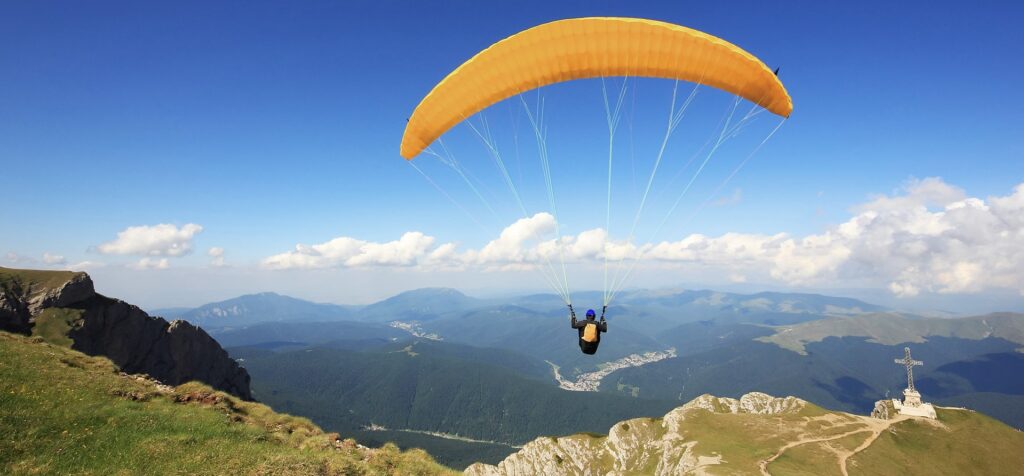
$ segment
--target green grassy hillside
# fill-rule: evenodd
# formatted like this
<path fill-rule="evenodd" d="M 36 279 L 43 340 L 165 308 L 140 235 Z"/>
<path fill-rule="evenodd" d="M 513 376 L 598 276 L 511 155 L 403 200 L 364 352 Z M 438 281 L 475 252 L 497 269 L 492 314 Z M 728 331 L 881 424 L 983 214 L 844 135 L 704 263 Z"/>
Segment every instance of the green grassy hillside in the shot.
<path fill-rule="evenodd" d="M 938 409 L 938 421 L 897 415 L 883 419 L 830 411 L 793 397 L 777 398 L 752 392 L 737 400 L 704 395 L 666 414 L 663 418 L 639 418 L 612 425 L 607 435 L 581 434 L 556 438 L 538 438 L 497 465 L 476 464 L 466 469 L 467 475 L 476 476 L 623 474 L 812 475 L 1018 475 L 1024 464 L 1024 434 L 984 415 L 963 409 Z"/>
<path fill-rule="evenodd" d="M 926 420 L 911 419 L 897 425 L 890 431 L 883 432 L 873 444 L 851 457 L 849 463 L 850 475 L 899 474 L 955 475 L 978 474 L 992 475 L 1007 474 L 1019 474 L 1024 466 L 1024 433 L 1012 430 L 1005 425 L 980 413 L 949 409 L 938 409 L 938 423 Z"/>
<path fill-rule="evenodd" d="M 434 462 L 426 453 L 417 450 L 402 452 L 392 445 L 372 450 L 324 432 L 306 419 L 276 413 L 263 404 L 246 402 L 193 382 L 173 388 L 159 385 L 149 380 L 119 373 L 109 360 L 84 354 L 34 338 L 0 332 L 0 474 L 220 474 L 455 474 Z"/>
<path fill-rule="evenodd" d="M 23 294 L 27 295 L 42 290 L 47 290 L 56 288 L 69 281 L 76 276 L 85 274 L 81 272 L 44 270 L 16 269 L 0 267 L 0 287 L 13 290 L 17 288 L 21 290 Z"/>

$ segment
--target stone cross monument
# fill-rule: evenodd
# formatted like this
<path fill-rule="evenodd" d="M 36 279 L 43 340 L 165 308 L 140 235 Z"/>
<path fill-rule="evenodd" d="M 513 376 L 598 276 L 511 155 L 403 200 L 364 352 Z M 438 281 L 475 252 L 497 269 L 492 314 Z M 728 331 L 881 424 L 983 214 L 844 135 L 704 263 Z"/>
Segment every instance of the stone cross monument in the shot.
<path fill-rule="evenodd" d="M 900 414 L 906 415 L 927 417 L 932 419 L 936 418 L 936 412 L 931 404 L 922 402 L 920 393 L 916 391 L 914 384 L 913 371 L 913 366 L 923 365 L 923 362 L 912 359 L 909 347 L 905 347 L 903 359 L 895 359 L 895 363 L 903 365 L 906 369 L 907 375 L 907 387 L 904 391 L 904 401 L 900 403 L 898 399 L 893 399 L 893 404 Z"/>

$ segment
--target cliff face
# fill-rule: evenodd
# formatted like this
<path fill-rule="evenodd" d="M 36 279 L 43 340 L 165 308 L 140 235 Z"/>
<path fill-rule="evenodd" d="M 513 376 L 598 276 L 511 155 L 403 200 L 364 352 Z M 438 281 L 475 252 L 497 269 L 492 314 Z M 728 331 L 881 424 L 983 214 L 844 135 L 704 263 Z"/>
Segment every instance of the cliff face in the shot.
<path fill-rule="evenodd" d="M 51 271 L 15 270 L 0 267 L 0 329 L 21 333 L 30 333 L 32 326 L 32 318 L 46 308 L 59 308 L 88 298 L 95 294 L 92 282 L 88 275 L 83 273 Z"/>
<path fill-rule="evenodd" d="M 31 330 L 30 321 L 30 314 L 24 301 L 18 298 L 18 295 L 14 290 L 0 289 L 0 328 L 11 332 L 22 333 L 27 333 Z"/>
<path fill-rule="evenodd" d="M 220 345 L 203 330 L 183 321 L 168 322 L 162 318 L 152 317 L 137 307 L 96 293 L 91 278 L 85 273 L 13 270 L 0 268 L 0 329 L 26 334 L 57 310 L 76 317 L 67 321 L 63 332 L 70 341 L 72 348 L 87 354 L 105 356 L 124 371 L 130 373 L 144 373 L 168 385 L 177 385 L 193 379 L 245 399 L 252 400 L 249 374 L 229 357 Z"/>

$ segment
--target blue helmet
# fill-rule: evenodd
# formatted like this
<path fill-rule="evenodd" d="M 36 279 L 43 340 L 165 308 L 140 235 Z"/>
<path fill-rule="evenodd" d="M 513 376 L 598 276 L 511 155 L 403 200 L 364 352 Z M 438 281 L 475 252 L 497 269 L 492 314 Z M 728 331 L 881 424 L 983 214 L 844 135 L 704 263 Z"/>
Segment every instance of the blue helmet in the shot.
<path fill-rule="evenodd" d="M 596 316 L 596 312 L 592 309 L 591 309 L 586 312 L 586 316 L 589 317 L 594 317 Z"/>

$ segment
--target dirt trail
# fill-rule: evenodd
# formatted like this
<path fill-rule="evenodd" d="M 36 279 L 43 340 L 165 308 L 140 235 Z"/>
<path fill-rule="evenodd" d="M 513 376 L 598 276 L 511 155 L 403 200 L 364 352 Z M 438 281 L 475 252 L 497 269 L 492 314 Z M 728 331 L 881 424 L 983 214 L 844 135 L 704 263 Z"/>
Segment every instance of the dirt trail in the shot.
<path fill-rule="evenodd" d="M 776 454 L 760 463 L 760 469 L 762 476 L 771 476 L 767 469 L 768 465 L 779 457 L 786 451 L 792 448 L 806 444 L 819 443 L 837 440 L 859 433 L 867 432 L 872 433 L 860 445 L 851 451 L 840 448 L 835 448 L 830 445 L 824 446 L 836 455 L 838 459 L 840 470 L 843 476 L 848 476 L 847 465 L 849 458 L 870 446 L 878 437 L 884 431 L 894 424 L 910 418 L 902 415 L 890 420 L 884 420 L 866 417 L 859 417 L 852 423 L 860 425 L 856 429 L 837 435 L 825 437 L 804 437 L 783 446 Z"/>

